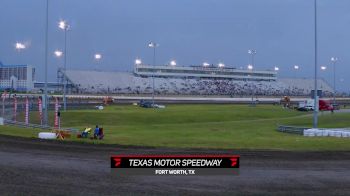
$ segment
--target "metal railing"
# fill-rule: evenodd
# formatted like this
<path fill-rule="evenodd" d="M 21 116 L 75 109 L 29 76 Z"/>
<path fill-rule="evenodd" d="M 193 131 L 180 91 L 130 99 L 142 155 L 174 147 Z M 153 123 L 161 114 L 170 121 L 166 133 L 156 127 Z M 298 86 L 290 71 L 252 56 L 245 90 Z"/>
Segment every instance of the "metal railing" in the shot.
<path fill-rule="evenodd" d="M 33 124 L 22 122 L 10 120 L 4 119 L 4 125 L 13 126 L 24 128 L 32 128 L 46 130 L 57 130 L 56 128 L 49 126 L 45 125 Z M 79 132 L 79 130 L 74 128 L 60 128 L 60 131 L 78 132 Z"/>

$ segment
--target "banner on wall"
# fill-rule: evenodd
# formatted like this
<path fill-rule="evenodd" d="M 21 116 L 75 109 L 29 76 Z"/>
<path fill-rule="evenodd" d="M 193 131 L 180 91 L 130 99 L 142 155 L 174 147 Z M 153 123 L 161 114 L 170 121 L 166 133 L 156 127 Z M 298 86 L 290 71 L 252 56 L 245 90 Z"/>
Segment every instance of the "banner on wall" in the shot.
<path fill-rule="evenodd" d="M 38 109 L 39 117 L 41 125 L 43 124 L 42 108 L 42 102 L 40 98 L 38 98 Z"/>
<path fill-rule="evenodd" d="M 25 104 L 25 122 L 27 126 L 29 123 L 29 102 L 28 97 L 26 97 Z"/>
<path fill-rule="evenodd" d="M 14 113 L 13 116 L 15 122 L 17 118 L 17 99 L 18 98 L 14 97 Z"/>
<path fill-rule="evenodd" d="M 5 101 L 7 94 L 7 92 L 5 90 L 2 94 L 2 101 Z"/>
<path fill-rule="evenodd" d="M 59 119 L 58 115 L 59 109 L 59 104 L 57 96 L 55 99 L 55 118 L 54 125 L 55 129 L 58 129 L 59 127 L 59 120 L 58 117 Z"/>
<path fill-rule="evenodd" d="M 2 117 L 6 116 L 5 115 L 5 101 L 7 94 L 7 93 L 5 90 L 2 94 Z"/>

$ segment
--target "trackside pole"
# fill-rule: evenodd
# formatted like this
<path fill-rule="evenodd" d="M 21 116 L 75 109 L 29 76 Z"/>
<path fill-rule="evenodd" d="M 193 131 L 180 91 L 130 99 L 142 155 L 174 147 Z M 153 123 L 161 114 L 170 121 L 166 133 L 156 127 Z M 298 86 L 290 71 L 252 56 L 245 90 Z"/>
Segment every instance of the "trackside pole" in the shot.
<path fill-rule="evenodd" d="M 318 108 L 319 104 L 318 93 L 317 94 L 318 88 L 318 69 L 317 48 L 317 0 L 314 0 L 314 26 L 314 35 L 315 33 L 314 39 L 315 37 L 314 44 L 315 44 L 314 47 L 315 54 L 314 59 L 315 64 L 314 71 L 314 98 L 315 102 L 314 103 L 313 122 L 313 128 L 317 128 L 318 126 Z"/>
<path fill-rule="evenodd" d="M 5 105 L 4 98 L 2 98 L 2 117 L 4 118 Z"/>

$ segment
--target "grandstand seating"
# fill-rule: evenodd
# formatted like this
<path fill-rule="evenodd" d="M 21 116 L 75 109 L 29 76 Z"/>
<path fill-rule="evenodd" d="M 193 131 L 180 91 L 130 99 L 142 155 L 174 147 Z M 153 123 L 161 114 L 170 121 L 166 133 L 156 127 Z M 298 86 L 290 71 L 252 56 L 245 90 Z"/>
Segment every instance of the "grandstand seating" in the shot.
<path fill-rule="evenodd" d="M 277 81 L 241 81 L 225 79 L 211 79 L 189 78 L 165 78 L 155 77 L 155 93 L 165 95 L 222 95 L 241 96 L 254 94 L 262 96 L 270 96 L 291 95 L 308 96 L 313 88 L 313 80 L 296 78 L 290 79 L 280 79 Z M 79 93 L 103 93 L 126 94 L 147 94 L 152 93 L 152 77 L 140 77 L 128 72 L 114 72 L 88 71 L 66 70 L 66 76 L 77 89 Z M 326 95 L 331 93 L 332 89 L 325 81 L 320 79 L 319 82 L 319 87 Z"/>

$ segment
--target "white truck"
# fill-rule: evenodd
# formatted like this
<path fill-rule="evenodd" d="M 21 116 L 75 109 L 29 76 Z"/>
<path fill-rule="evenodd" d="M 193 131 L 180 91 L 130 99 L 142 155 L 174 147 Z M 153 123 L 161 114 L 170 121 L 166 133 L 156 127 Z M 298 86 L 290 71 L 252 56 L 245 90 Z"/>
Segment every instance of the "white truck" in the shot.
<path fill-rule="evenodd" d="M 314 99 L 309 99 L 301 102 L 299 102 L 298 109 L 300 111 L 310 111 L 314 110 Z"/>
<path fill-rule="evenodd" d="M 314 110 L 315 99 L 309 99 L 308 100 L 301 102 L 299 102 L 298 109 L 300 111 L 310 111 Z M 323 100 L 319 100 L 319 110 L 322 111 L 333 111 L 334 109 L 332 105 L 331 106 L 330 101 Z"/>

